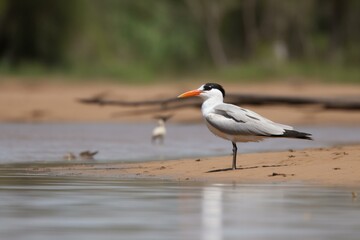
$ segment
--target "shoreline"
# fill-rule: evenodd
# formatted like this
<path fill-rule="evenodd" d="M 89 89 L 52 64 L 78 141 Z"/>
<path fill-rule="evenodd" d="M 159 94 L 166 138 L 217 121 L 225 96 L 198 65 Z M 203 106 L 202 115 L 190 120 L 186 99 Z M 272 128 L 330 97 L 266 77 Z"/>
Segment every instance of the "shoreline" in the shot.
<path fill-rule="evenodd" d="M 79 162 L 67 163 L 62 166 L 40 166 L 28 167 L 24 169 L 27 174 L 46 176 L 59 176 L 68 177 L 73 176 L 103 178 L 138 179 L 168 180 L 177 181 L 195 181 L 209 183 L 285 183 L 298 182 L 316 185 L 358 187 L 360 186 L 360 144 L 355 145 L 348 145 L 323 148 L 313 148 L 301 150 L 297 150 L 274 152 L 238 154 L 238 170 L 231 170 L 231 156 L 209 157 L 174 160 L 168 160 L 128 163 L 83 163 Z"/>
<path fill-rule="evenodd" d="M 38 166 L 25 169 L 25 173 L 38 175 L 43 174 L 51 176 L 80 176 L 130 178 L 144 178 L 224 183 L 235 182 L 261 182 L 265 183 L 297 181 L 333 185 L 351 185 L 360 186 L 360 143 L 355 145 L 297 150 L 292 152 L 286 151 L 238 154 L 238 165 L 241 169 L 234 171 L 228 171 L 208 172 L 212 170 L 231 168 L 231 156 L 209 157 L 176 160 L 129 163 L 67 163 L 62 166 Z M 146 86 L 146 92 L 142 86 L 110 83 L 69 84 L 57 83 L 42 83 L 28 84 L 14 81 L 0 83 L 0 123 L 113 123 L 130 122 L 134 123 L 155 122 L 154 118 L 159 112 L 148 111 L 147 113 L 141 113 L 145 108 L 140 107 L 136 108 L 138 114 L 132 114 L 130 108 L 113 106 L 97 106 L 80 104 L 77 99 L 104 94 L 109 99 L 115 99 L 133 101 L 159 99 L 164 99 L 177 96 L 181 93 L 199 86 L 200 81 L 160 83 Z M 360 126 L 360 111 L 326 110 L 315 105 L 303 105 L 291 106 L 279 105 L 241 105 L 276 122 L 289 125 L 315 126 L 324 125 Z M 223 83 L 225 89 L 232 89 L 228 93 L 261 94 L 267 93 L 274 96 L 289 96 L 331 98 L 359 98 L 360 84 L 331 84 L 303 82 L 295 84 L 291 81 L 284 82 L 246 84 L 238 83 Z M 171 123 L 187 123 L 202 122 L 201 110 L 193 107 L 174 111 L 165 111 L 161 114 L 174 114 Z"/>

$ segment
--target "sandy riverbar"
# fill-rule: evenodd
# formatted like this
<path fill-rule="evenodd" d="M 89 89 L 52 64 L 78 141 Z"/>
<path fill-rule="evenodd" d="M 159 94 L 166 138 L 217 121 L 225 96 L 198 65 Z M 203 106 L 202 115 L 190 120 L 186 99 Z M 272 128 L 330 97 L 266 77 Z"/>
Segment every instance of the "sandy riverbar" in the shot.
<path fill-rule="evenodd" d="M 228 156 L 134 163 L 112 163 L 106 164 L 90 163 L 84 164 L 80 163 L 68 164 L 62 167 L 31 167 L 26 170 L 33 174 L 99 176 L 97 177 L 154 178 L 180 180 L 190 180 L 214 182 L 270 182 L 299 181 L 333 185 L 360 185 L 360 145 L 334 147 L 291 151 L 261 153 L 239 154 L 238 159 L 239 169 L 235 171 L 227 170 L 231 165 L 231 148 Z M 145 86 L 135 85 L 124 85 L 112 83 L 79 83 L 73 84 L 57 82 L 52 83 L 39 81 L 26 83 L 16 80 L 0 82 L 0 122 L 34 122 L 38 123 L 59 122 L 141 122 L 154 121 L 153 117 L 154 113 L 140 114 L 129 114 L 129 108 L 122 108 L 114 106 L 103 106 L 85 105 L 75 101 L 79 98 L 86 98 L 99 94 L 106 94 L 107 98 L 111 99 L 132 100 L 136 101 L 174 97 L 183 92 L 198 87 L 202 82 L 173 82 Z M 243 106 L 259 113 L 277 122 L 294 125 L 345 125 L 360 126 L 360 111 L 324 110 L 316 106 L 300 106 L 273 105 L 269 106 Z M 360 85 L 352 85 L 311 83 L 295 83 L 290 81 L 286 83 L 269 83 L 245 84 L 227 83 L 222 85 L 231 93 L 262 94 L 281 96 L 302 96 L 332 98 L 347 98 L 358 99 L 360 95 Z M 181 109 L 171 113 L 175 115 L 171 122 L 202 122 L 200 109 Z"/>
<path fill-rule="evenodd" d="M 112 177 L 119 178 L 146 178 L 161 179 L 183 181 L 199 181 L 215 183 L 247 183 L 300 182 L 312 184 L 339 186 L 360 186 L 360 145 L 353 145 L 349 146 L 341 146 L 325 148 L 320 148 L 300 150 L 293 150 L 277 152 L 238 154 L 238 170 L 231 170 L 231 156 L 212 157 L 177 160 L 153 161 L 148 162 L 126 163 L 81 163 L 67 164 L 63 166 L 45 167 L 30 167 L 26 169 L 27 173 L 54 176 L 82 176 L 102 178 Z"/>

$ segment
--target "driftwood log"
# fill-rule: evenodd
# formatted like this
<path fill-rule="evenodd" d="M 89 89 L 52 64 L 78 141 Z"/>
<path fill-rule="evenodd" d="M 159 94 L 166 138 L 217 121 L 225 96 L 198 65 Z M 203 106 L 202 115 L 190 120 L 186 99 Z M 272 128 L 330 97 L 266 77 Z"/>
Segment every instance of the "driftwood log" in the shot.
<path fill-rule="evenodd" d="M 243 94 L 228 94 L 226 97 L 226 102 L 238 105 L 238 104 L 245 105 L 273 105 L 277 104 L 286 105 L 317 105 L 325 109 L 352 110 L 360 110 L 360 96 L 355 99 L 339 99 L 335 98 L 331 99 L 310 97 L 275 96 L 265 95 Z M 77 99 L 79 102 L 85 104 L 90 104 L 104 106 L 135 107 L 148 107 L 139 111 L 131 111 L 127 114 L 144 114 L 186 108 L 200 107 L 202 102 L 199 98 L 180 99 L 176 98 L 159 99 L 151 100 L 134 101 L 114 100 L 105 98 L 104 94 L 99 94 L 93 97 Z"/>
<path fill-rule="evenodd" d="M 283 104 L 292 105 L 315 104 L 320 105 L 327 109 L 360 110 L 360 95 L 358 100 L 325 99 L 319 98 L 278 96 L 257 95 L 235 94 L 229 94 L 226 98 L 227 102 L 234 104 L 259 105 L 266 105 Z M 201 104 L 201 100 L 196 98 L 190 99 L 183 99 L 173 98 L 153 100 L 131 101 L 104 99 L 104 97 L 97 97 L 83 98 L 78 99 L 79 102 L 85 104 L 91 104 L 103 106 L 108 105 L 113 105 L 121 107 L 129 107 L 152 106 L 159 106 L 165 109 L 197 107 Z"/>

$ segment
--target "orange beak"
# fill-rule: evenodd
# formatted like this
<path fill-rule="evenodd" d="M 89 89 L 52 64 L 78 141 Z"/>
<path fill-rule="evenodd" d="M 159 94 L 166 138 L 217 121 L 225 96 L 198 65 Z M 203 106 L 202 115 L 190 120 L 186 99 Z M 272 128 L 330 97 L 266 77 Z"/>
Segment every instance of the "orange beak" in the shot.
<path fill-rule="evenodd" d="M 201 94 L 202 92 L 201 90 L 195 89 L 197 90 L 192 90 L 184 93 L 178 96 L 178 98 L 184 98 L 188 97 L 197 96 Z"/>

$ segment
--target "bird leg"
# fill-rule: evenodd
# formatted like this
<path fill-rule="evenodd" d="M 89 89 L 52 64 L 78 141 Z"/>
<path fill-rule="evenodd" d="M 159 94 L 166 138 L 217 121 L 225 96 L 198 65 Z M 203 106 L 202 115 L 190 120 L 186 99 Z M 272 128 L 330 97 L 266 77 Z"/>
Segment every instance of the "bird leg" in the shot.
<path fill-rule="evenodd" d="M 235 142 L 232 142 L 233 148 L 233 159 L 232 166 L 232 170 L 235 170 L 236 168 L 236 162 L 237 150 L 237 146 Z"/>

